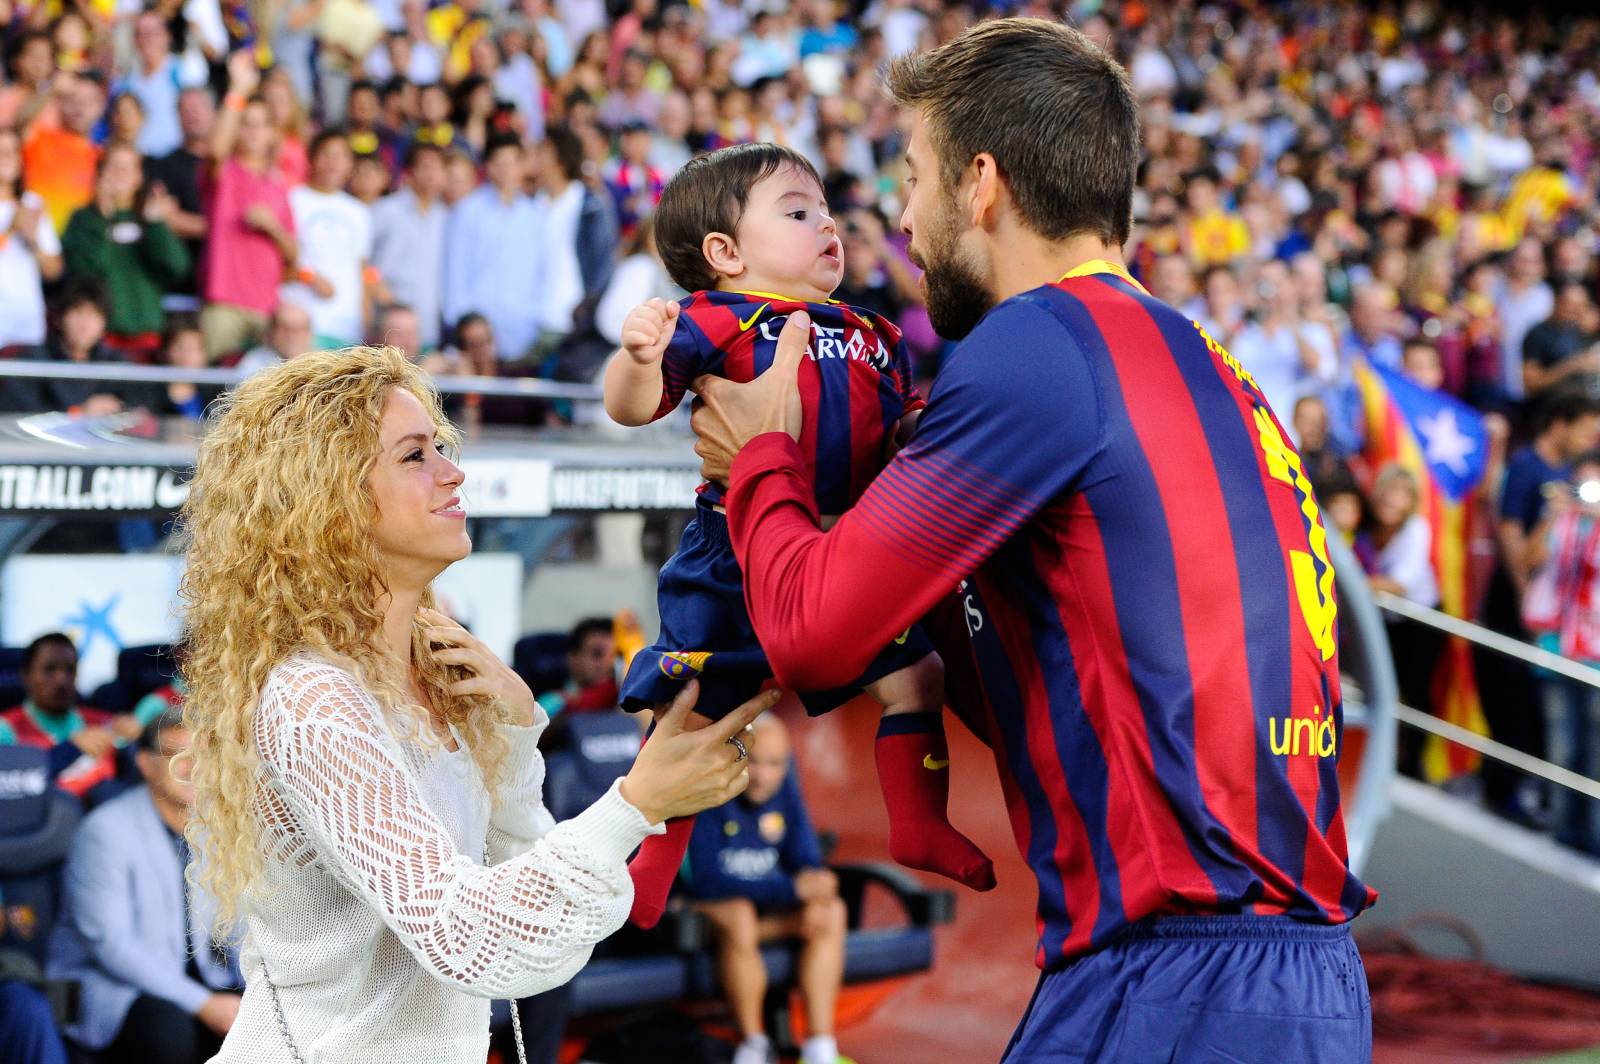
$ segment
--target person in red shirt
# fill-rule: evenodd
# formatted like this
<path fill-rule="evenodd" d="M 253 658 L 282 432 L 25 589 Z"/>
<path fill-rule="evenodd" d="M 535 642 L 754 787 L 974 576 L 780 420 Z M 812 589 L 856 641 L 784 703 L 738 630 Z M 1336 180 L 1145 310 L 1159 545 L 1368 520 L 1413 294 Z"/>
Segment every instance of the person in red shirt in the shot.
<path fill-rule="evenodd" d="M 116 753 L 118 745 L 135 739 L 140 728 L 132 717 L 115 715 L 80 703 L 76 689 L 77 651 L 70 637 L 60 633 L 49 633 L 36 638 L 24 651 L 22 678 L 26 695 L 24 703 L 0 713 L 0 745 L 24 745 L 51 751 L 50 768 L 55 784 L 82 799 L 97 785 L 115 778 L 117 772 Z"/>

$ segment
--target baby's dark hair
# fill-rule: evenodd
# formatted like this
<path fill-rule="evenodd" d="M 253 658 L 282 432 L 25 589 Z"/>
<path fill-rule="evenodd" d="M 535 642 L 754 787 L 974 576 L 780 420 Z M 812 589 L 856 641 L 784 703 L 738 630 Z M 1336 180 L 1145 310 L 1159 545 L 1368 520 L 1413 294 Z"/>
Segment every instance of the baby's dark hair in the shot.
<path fill-rule="evenodd" d="M 738 144 L 692 159 L 667 183 L 654 216 L 658 251 L 673 282 L 690 292 L 715 288 L 717 279 L 702 250 L 705 237 L 712 232 L 732 235 L 747 205 L 750 190 L 760 181 L 790 166 L 823 184 L 810 160 L 792 149 L 772 143 Z"/>

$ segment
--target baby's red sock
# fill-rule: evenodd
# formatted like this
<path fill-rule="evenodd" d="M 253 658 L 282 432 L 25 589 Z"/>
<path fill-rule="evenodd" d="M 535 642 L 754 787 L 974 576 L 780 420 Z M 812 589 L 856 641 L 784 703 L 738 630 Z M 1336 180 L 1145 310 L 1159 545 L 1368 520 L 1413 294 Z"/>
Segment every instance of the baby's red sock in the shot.
<path fill-rule="evenodd" d="M 643 929 L 653 928 L 662 917 L 673 884 L 683 862 L 695 821 L 695 816 L 667 819 L 665 834 L 648 836 L 628 867 L 634 886 L 634 899 L 629 918 L 630 922 Z"/>
<path fill-rule="evenodd" d="M 890 824 L 890 853 L 901 865 L 941 874 L 982 892 L 996 885 L 992 863 L 975 844 L 950 824 L 947 816 L 949 755 L 940 711 L 885 715 L 882 719 L 875 744 L 875 757 Z"/>

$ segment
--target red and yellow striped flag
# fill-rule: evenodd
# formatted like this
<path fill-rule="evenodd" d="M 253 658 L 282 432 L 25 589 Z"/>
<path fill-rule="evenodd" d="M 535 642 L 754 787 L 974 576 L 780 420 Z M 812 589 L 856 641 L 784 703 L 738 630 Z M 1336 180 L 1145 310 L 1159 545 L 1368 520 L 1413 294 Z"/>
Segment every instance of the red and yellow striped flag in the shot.
<path fill-rule="evenodd" d="M 1469 546 L 1487 459 L 1488 443 L 1480 414 L 1444 393 L 1428 390 L 1391 371 L 1359 360 L 1354 369 L 1365 421 L 1364 457 L 1372 471 L 1394 462 L 1415 476 L 1420 490 L 1420 509 L 1432 528 L 1432 562 L 1440 593 L 1440 610 L 1452 616 L 1470 620 Z M 1450 637 L 1437 665 L 1431 689 L 1436 716 L 1481 735 L 1489 735 L 1477 687 L 1470 645 L 1458 637 Z M 1424 747 L 1422 765 L 1425 776 L 1435 783 L 1476 769 L 1480 759 L 1476 752 L 1430 735 Z"/>

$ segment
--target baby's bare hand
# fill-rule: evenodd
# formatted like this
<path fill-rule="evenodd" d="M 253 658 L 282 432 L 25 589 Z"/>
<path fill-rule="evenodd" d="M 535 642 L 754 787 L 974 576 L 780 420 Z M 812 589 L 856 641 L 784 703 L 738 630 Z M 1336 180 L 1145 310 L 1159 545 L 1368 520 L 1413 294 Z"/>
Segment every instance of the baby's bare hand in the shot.
<path fill-rule="evenodd" d="M 654 298 L 634 308 L 625 319 L 621 336 L 622 345 L 632 359 L 640 365 L 651 365 L 660 361 L 674 334 L 680 310 L 678 303 L 658 298 Z"/>

